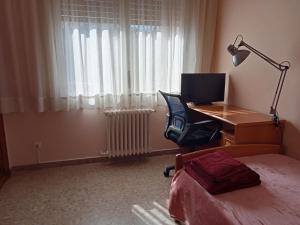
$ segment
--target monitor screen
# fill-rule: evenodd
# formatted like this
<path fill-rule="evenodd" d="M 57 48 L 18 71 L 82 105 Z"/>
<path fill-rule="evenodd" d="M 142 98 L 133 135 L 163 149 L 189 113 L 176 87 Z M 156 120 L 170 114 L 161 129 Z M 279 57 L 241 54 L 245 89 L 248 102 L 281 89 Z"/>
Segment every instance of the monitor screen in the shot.
<path fill-rule="evenodd" d="M 181 95 L 183 99 L 187 102 L 192 102 L 196 104 L 208 104 L 219 101 L 224 101 L 225 79 L 225 73 L 185 73 L 181 75 Z"/>

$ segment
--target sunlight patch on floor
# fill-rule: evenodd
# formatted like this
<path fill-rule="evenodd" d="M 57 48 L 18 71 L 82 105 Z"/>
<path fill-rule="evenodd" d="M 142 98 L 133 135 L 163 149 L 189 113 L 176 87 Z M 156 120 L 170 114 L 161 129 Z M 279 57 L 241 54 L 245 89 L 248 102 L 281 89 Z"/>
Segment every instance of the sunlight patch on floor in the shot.
<path fill-rule="evenodd" d="M 144 208 L 139 205 L 136 204 L 132 206 L 132 213 L 142 220 L 145 224 L 150 225 L 174 225 L 176 224 L 169 216 L 168 210 L 164 207 L 158 203 L 154 201 L 153 204 L 153 208 L 149 210 L 144 209 Z"/>

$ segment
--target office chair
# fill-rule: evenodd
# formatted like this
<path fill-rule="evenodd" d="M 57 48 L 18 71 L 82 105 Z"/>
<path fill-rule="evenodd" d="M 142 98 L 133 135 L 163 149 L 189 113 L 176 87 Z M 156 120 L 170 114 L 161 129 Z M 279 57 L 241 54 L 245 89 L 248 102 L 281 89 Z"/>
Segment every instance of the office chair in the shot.
<path fill-rule="evenodd" d="M 198 121 L 193 117 L 193 113 L 191 109 L 189 109 L 187 105 L 183 100 L 180 95 L 166 93 L 161 91 L 159 91 L 162 95 L 166 101 L 168 106 L 169 112 L 167 116 L 166 126 L 164 136 L 168 139 L 174 142 L 181 147 L 188 147 L 192 149 L 198 147 L 202 145 L 208 145 L 213 143 L 221 137 L 220 132 L 221 127 L 215 120 L 207 119 Z M 165 168 L 164 175 L 165 177 L 169 177 L 170 171 L 175 169 L 175 166 L 169 166 Z"/>

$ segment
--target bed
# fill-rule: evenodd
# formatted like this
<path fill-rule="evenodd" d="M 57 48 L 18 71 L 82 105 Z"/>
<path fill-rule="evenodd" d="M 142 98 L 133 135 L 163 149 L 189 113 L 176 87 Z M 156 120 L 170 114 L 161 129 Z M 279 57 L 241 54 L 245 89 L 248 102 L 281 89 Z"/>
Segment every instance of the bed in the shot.
<path fill-rule="evenodd" d="M 177 221 L 182 224 L 191 225 L 294 225 L 300 225 L 300 163 L 298 160 L 279 154 L 280 146 L 274 145 L 237 145 L 235 146 L 221 147 L 203 151 L 195 152 L 188 154 L 176 156 L 176 173 L 173 178 L 170 191 L 169 213 Z M 199 184 L 183 170 L 184 162 L 200 155 L 217 150 L 225 150 L 233 156 L 237 158 L 259 174 L 262 182 L 261 185 L 253 187 L 217 195 L 211 195 Z"/>

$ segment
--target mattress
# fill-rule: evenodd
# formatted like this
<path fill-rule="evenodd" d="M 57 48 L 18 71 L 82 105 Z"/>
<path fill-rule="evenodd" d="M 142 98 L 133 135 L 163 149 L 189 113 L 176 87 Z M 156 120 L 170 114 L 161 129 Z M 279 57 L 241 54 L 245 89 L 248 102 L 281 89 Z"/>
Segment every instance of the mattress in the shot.
<path fill-rule="evenodd" d="M 300 163 L 299 161 L 283 155 L 277 154 L 268 154 L 264 155 L 258 155 L 247 157 L 237 158 L 259 174 L 262 182 L 261 185 L 253 187 L 217 195 L 211 195 L 199 184 L 183 170 L 178 171 L 173 178 L 171 185 L 170 194 L 169 211 L 171 216 L 175 219 L 187 225 L 269 225 L 300 225 Z"/>

